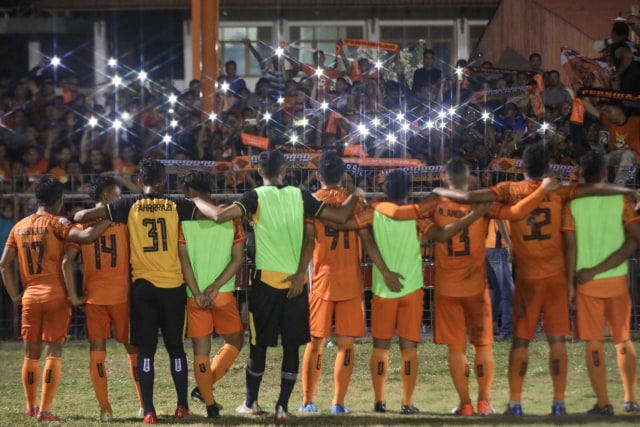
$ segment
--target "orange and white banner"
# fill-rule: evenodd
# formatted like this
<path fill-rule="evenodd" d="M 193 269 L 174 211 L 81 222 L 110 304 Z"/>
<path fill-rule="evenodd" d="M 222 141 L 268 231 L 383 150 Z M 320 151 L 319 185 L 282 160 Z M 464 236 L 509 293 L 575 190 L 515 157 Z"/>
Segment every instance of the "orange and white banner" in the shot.
<path fill-rule="evenodd" d="M 246 133 L 241 133 L 241 138 L 243 145 L 251 146 L 265 150 L 269 150 L 269 139 L 266 137 L 262 137 Z"/>
<path fill-rule="evenodd" d="M 361 48 L 365 48 L 377 50 L 381 50 L 390 51 L 396 53 L 399 51 L 399 45 L 395 43 L 391 43 L 368 40 L 356 39 L 350 39 L 342 38 L 337 47 L 338 51 L 342 50 L 342 46 L 347 46 Z"/>
<path fill-rule="evenodd" d="M 499 158 L 490 163 L 488 168 L 490 172 L 503 172 L 513 174 L 524 174 L 523 164 L 521 159 L 505 158 Z M 579 174 L 578 167 L 570 165 L 550 164 L 548 171 L 549 175 L 556 177 L 561 180 L 577 182 L 579 179 Z"/>

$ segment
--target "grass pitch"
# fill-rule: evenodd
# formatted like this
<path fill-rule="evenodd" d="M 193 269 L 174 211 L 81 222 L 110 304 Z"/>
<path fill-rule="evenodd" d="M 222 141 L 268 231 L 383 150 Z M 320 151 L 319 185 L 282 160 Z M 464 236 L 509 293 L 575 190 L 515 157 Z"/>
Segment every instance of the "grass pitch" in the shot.
<path fill-rule="evenodd" d="M 331 346 L 324 349 L 323 371 L 315 399 L 319 414 L 298 414 L 296 410 L 302 398 L 299 378 L 290 403 L 292 415 L 286 424 L 312 426 L 443 425 L 485 426 L 490 425 L 547 425 L 640 426 L 640 415 L 624 414 L 622 408 L 622 391 L 613 344 L 606 344 L 607 367 L 610 398 L 617 414 L 611 418 L 594 417 L 584 414 L 595 402 L 584 361 L 584 343 L 569 342 L 569 376 L 566 397 L 568 415 L 564 417 L 549 417 L 552 394 L 551 382 L 548 372 L 547 343 L 540 339 L 530 344 L 530 361 L 522 401 L 525 417 L 517 418 L 501 415 L 508 400 L 507 374 L 509 342 L 497 342 L 494 347 L 496 358 L 496 372 L 492 393 L 492 403 L 498 414 L 490 416 L 462 418 L 451 415 L 451 409 L 459 403 L 448 373 L 446 347 L 433 344 L 427 337 L 419 348 L 419 376 L 413 402 L 423 413 L 409 417 L 399 413 L 402 394 L 398 346 L 394 344 L 390 353 L 390 368 L 386 386 L 387 414 L 373 413 L 373 394 L 369 372 L 370 340 L 364 339 L 356 344 L 356 364 L 345 404 L 353 413 L 335 417 L 329 414 L 333 390 L 333 365 L 337 349 Z M 273 425 L 272 414 L 254 418 L 240 417 L 235 412 L 235 407 L 243 400 L 245 393 L 244 365 L 249 352 L 246 346 L 227 374 L 215 387 L 216 400 L 224 406 L 221 417 L 212 423 L 205 419 L 205 405 L 191 401 L 192 416 L 178 422 L 172 418 L 176 400 L 170 375 L 166 351 L 161 346 L 156 357 L 155 403 L 161 424 L 201 426 L 208 425 Z M 63 376 L 52 410 L 60 420 L 49 425 L 62 426 L 85 426 L 98 425 L 99 410 L 88 374 L 88 344 L 84 342 L 69 342 L 63 352 Z M 0 345 L 0 426 L 29 426 L 38 424 L 24 415 L 24 401 L 20 372 L 24 353 L 21 343 L 3 341 Z M 129 377 L 126 353 L 120 345 L 110 341 L 107 352 L 107 366 L 110 396 L 116 426 L 137 426 L 143 424 L 137 417 L 138 403 L 134 387 Z M 268 351 L 267 369 L 262 384 L 259 402 L 264 410 L 273 411 L 279 390 L 280 348 L 273 348 Z M 192 349 L 188 339 L 185 343 L 189 363 L 192 364 Z M 477 388 L 473 374 L 470 381 L 473 397 Z M 213 342 L 214 351 L 222 344 L 219 338 Z M 190 375 L 190 390 L 196 380 Z M 473 357 L 470 349 L 467 356 Z"/>

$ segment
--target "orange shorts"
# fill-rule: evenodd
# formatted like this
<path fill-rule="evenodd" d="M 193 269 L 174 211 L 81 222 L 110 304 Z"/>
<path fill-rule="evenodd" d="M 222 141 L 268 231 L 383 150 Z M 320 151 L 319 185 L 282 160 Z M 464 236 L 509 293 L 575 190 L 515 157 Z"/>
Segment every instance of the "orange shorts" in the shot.
<path fill-rule="evenodd" d="M 211 308 L 202 309 L 197 304 L 194 297 L 187 298 L 187 336 L 191 338 L 196 338 L 212 334 L 214 331 L 219 334 L 223 335 L 235 333 L 243 330 L 243 326 L 236 302 L 233 292 L 223 292 L 218 294 L 214 302 L 215 306 Z"/>
<path fill-rule="evenodd" d="M 452 344 L 465 347 L 468 333 L 470 343 L 474 345 L 487 345 L 493 343 L 493 325 L 491 307 L 491 301 L 488 288 L 475 295 L 466 297 L 452 297 L 440 295 L 436 292 L 434 298 L 434 342 L 438 344 Z"/>
<path fill-rule="evenodd" d="M 124 303 L 109 305 L 87 304 L 85 306 L 86 317 L 88 336 L 88 341 L 93 341 L 107 339 L 112 336 L 111 331 L 112 326 L 116 341 L 124 344 L 129 343 L 130 306 L 128 302 Z"/>
<path fill-rule="evenodd" d="M 421 339 L 420 327 L 421 328 L 423 313 L 423 304 L 424 292 L 422 288 L 415 291 L 400 298 L 382 298 L 374 294 L 371 301 L 371 333 L 374 338 L 383 339 L 391 339 L 394 335 L 394 331 L 397 331 L 397 335 L 401 338 L 420 343 Z"/>
<path fill-rule="evenodd" d="M 65 296 L 41 303 L 25 302 L 22 307 L 21 326 L 21 334 L 24 341 L 29 342 L 37 343 L 42 341 L 47 342 L 53 342 L 59 340 L 65 340 L 71 317 L 71 305 Z"/>
<path fill-rule="evenodd" d="M 309 297 L 310 321 L 310 332 L 313 337 L 326 338 L 331 336 L 332 330 L 332 319 L 335 319 L 335 334 L 352 337 L 361 337 L 365 335 L 365 322 L 363 297 L 359 296 L 351 299 L 339 301 L 327 301 L 311 293 Z"/>
<path fill-rule="evenodd" d="M 552 337 L 569 336 L 570 330 L 568 296 L 566 277 L 563 271 L 553 276 L 542 279 L 528 280 L 516 279 L 513 301 L 513 315 L 514 337 L 530 340 L 534 338 L 536 327 L 540 318 L 540 313 L 543 312 L 543 325 L 546 335 Z"/>
<path fill-rule="evenodd" d="M 613 297 L 601 298 L 589 296 L 579 292 L 576 293 L 576 335 L 578 339 L 587 341 L 604 339 L 604 327 L 606 322 L 611 333 L 613 342 L 617 344 L 630 339 L 631 299 L 628 291 Z"/>

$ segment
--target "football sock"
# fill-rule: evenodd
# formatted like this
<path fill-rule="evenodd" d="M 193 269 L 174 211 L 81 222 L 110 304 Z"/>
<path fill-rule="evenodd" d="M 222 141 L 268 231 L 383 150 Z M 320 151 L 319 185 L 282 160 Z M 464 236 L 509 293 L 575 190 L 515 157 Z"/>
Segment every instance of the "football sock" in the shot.
<path fill-rule="evenodd" d="M 110 406 L 108 396 L 107 375 L 105 363 L 106 351 L 89 351 L 90 359 L 90 364 L 89 369 L 90 377 L 101 411 L 110 409 Z"/>
<path fill-rule="evenodd" d="M 49 411 L 52 405 L 61 377 L 61 357 L 47 357 L 44 368 L 42 382 L 40 410 L 43 411 Z"/>
<path fill-rule="evenodd" d="M 213 374 L 210 368 L 210 361 L 208 355 L 194 355 L 194 374 L 198 388 L 206 406 L 210 406 L 215 403 L 212 390 L 213 382 Z"/>
<path fill-rule="evenodd" d="M 39 377 L 39 360 L 25 357 L 23 362 L 21 375 L 27 407 L 33 407 L 37 405 L 37 393 Z"/>
<path fill-rule="evenodd" d="M 636 397 L 637 367 L 637 356 L 635 347 L 632 342 L 632 341 L 628 340 L 616 345 L 618 367 L 621 376 L 624 392 L 624 402 L 636 402 Z"/>
<path fill-rule="evenodd" d="M 218 352 L 214 357 L 211 363 L 210 368 L 213 375 L 212 380 L 214 384 L 218 381 L 225 375 L 236 359 L 240 351 L 234 346 L 230 344 L 224 344 Z"/>
<path fill-rule="evenodd" d="M 334 396 L 332 404 L 338 404 L 344 407 L 344 402 L 354 367 L 354 339 L 351 337 L 337 337 L 336 341 L 338 349 L 334 366 Z"/>
<path fill-rule="evenodd" d="M 491 345 L 474 346 L 475 354 L 475 361 L 474 365 L 476 377 L 478 382 L 478 400 L 490 401 L 490 393 L 495 371 L 495 360 L 493 351 Z"/>
<path fill-rule="evenodd" d="M 418 371 L 418 363 L 417 348 L 406 348 L 401 350 L 401 369 L 403 390 L 402 405 L 413 406 L 413 393 L 415 389 Z"/>
<path fill-rule="evenodd" d="M 385 397 L 384 388 L 388 370 L 389 350 L 384 349 L 374 348 L 370 360 L 370 369 L 375 398 L 374 402 L 385 402 Z"/>
<path fill-rule="evenodd" d="M 510 401 L 521 401 L 522 390 L 528 366 L 528 348 L 524 347 L 519 347 L 517 348 L 512 348 L 510 352 L 509 359 L 508 375 L 510 394 Z"/>
<path fill-rule="evenodd" d="M 174 351 L 168 350 L 169 353 L 171 374 L 173 381 L 177 397 L 177 404 L 185 408 L 189 408 L 188 397 L 188 371 L 186 355 L 183 350 L 181 351 Z M 207 360 L 207 367 L 209 366 L 208 359 Z"/>
<path fill-rule="evenodd" d="M 276 405 L 282 406 L 285 412 L 288 412 L 288 403 L 296 381 L 300 362 L 299 357 L 299 346 L 295 345 L 296 346 L 283 346 L 283 355 L 281 373 L 281 381 L 279 397 Z"/>
<path fill-rule="evenodd" d="M 466 355 L 463 348 L 458 348 L 450 344 L 448 354 L 448 361 L 449 371 L 455 388 L 459 396 L 460 402 L 462 404 L 471 403 L 469 391 L 469 367 Z"/>
<path fill-rule="evenodd" d="M 302 363 L 302 375 L 303 405 L 314 401 L 316 387 L 320 377 L 322 366 L 322 352 L 324 344 L 324 339 L 320 338 L 312 337 L 310 342 L 306 346 Z"/>
<path fill-rule="evenodd" d="M 550 343 L 549 362 L 549 368 L 552 380 L 554 396 L 553 395 L 554 400 L 564 401 L 567 381 L 568 367 L 566 343 L 562 342 L 554 342 Z"/>
<path fill-rule="evenodd" d="M 138 357 L 137 370 L 140 386 L 143 404 L 144 412 L 145 415 L 150 412 L 155 412 L 155 408 L 153 404 L 154 384 L 155 371 L 154 364 L 154 356 L 152 355 L 147 356 L 143 353 L 138 353 Z"/>
<path fill-rule="evenodd" d="M 137 353 L 133 354 L 128 354 L 129 368 L 130 376 L 133 381 L 135 385 L 138 398 L 140 407 L 143 407 L 142 395 L 141 392 L 137 369 L 137 363 L 138 357 Z"/>
<path fill-rule="evenodd" d="M 603 347 L 603 342 L 599 341 L 588 341 L 586 345 L 586 362 L 590 380 L 597 399 L 598 406 L 602 407 L 609 404 L 608 394 L 606 380 L 606 370 Z"/>
<path fill-rule="evenodd" d="M 258 396 L 266 362 L 266 347 L 263 347 L 254 345 L 250 345 L 250 352 L 245 374 L 246 376 L 246 393 L 245 404 L 247 407 L 251 407 L 253 403 L 258 400 Z"/>

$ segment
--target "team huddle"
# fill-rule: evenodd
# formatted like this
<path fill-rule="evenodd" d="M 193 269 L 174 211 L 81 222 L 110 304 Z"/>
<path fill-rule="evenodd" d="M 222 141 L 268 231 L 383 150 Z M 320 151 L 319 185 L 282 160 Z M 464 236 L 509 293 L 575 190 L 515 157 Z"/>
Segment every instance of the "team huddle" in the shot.
<path fill-rule="evenodd" d="M 218 418 L 221 408 L 211 390 L 235 361 L 244 343 L 244 328 L 233 293 L 236 273 L 244 262 L 245 242 L 243 219 L 251 222 L 257 244 L 249 303 L 249 359 L 246 365 L 246 398 L 235 410 L 248 416 L 265 414 L 257 402 L 269 347 L 282 345 L 281 383 L 274 418 L 277 423 L 289 418 L 289 402 L 300 368 L 299 346 L 306 344 L 301 370 L 303 397 L 298 412 L 318 412 L 314 401 L 325 341 L 334 334 L 337 347 L 331 414 L 349 414 L 345 401 L 354 365 L 354 339 L 366 335 L 361 267 L 363 250 L 373 263 L 371 312 L 373 411 L 387 412 L 385 390 L 392 337 L 397 336 L 401 354 L 402 414 L 420 414 L 412 399 L 417 379 L 424 296 L 421 245 L 425 240 L 435 241 L 434 342 L 448 346 L 448 368 L 460 402 L 452 411 L 461 416 L 494 414 L 490 394 L 495 370 L 492 311 L 485 266 L 485 243 L 489 219 L 508 220 L 514 256 L 513 335 L 508 372 L 510 395 L 505 414 L 523 416 L 522 391 L 529 358 L 528 347 L 541 316 L 549 345 L 549 368 L 553 386 L 552 415 L 566 415 L 567 351 L 564 338 L 570 334 L 569 307 L 575 304 L 577 336 L 586 342 L 586 364 L 597 401 L 589 414 L 614 415 L 608 396 L 603 344 L 605 321 L 611 331 L 624 391 L 624 412 L 640 412 L 635 396 L 637 355 L 630 338 L 631 301 L 628 290 L 626 261 L 640 241 L 640 225 L 632 204 L 633 190 L 602 183 L 606 163 L 598 154 L 589 151 L 581 161 L 583 185 L 561 186 L 557 180 L 545 177 L 548 164 L 545 146 L 532 144 L 523 154 L 525 181 L 500 183 L 488 189 L 468 191 L 469 167 L 462 158 L 452 158 L 445 167 L 444 186 L 417 203 L 411 203 L 411 177 L 402 169 L 385 173 L 386 200 L 366 204 L 359 190 L 343 183 L 346 167 L 336 152 L 323 153 L 317 168 L 321 189 L 314 194 L 285 184 L 286 166 L 283 153 L 275 149 L 260 154 L 258 171 L 265 185 L 244 193 L 237 202 L 223 207 L 212 203 L 210 175 L 195 170 L 180 178 L 184 197 L 165 196 L 166 172 L 163 163 L 148 159 L 140 162 L 141 195 L 121 198 L 117 181 L 104 176 L 89 189 L 96 206 L 74 214 L 75 224 L 58 214 L 63 204 L 64 186 L 53 178 L 43 176 L 36 188 L 38 211 L 18 222 L 11 231 L 0 262 L 2 278 L 13 303 L 22 305 L 22 336 L 26 347 L 22 373 L 27 415 L 43 422 L 56 420 L 50 409 L 61 377 L 61 357 L 72 306 L 85 306 L 90 347 L 90 376 L 100 408 L 100 420 L 109 422 L 113 416 L 107 388 L 106 340 L 112 336 L 126 347 L 144 424 L 158 423 L 154 402 L 154 359 L 161 330 L 177 397 L 176 419 L 190 415 L 187 360 L 183 344 L 184 330 L 193 342 L 193 370 L 197 385 L 189 394 L 206 405 L 207 418 Z M 475 401 L 470 397 L 467 340 L 472 344 L 478 395 Z M 77 294 L 73 265 L 79 254 L 83 265 L 83 296 Z M 211 359 L 211 335 L 214 331 L 225 339 L 223 347 Z M 38 403 L 39 364 L 43 342 L 46 359 Z M 23 293 L 13 272 L 14 259 L 18 261 Z M 306 271 L 312 263 L 311 282 Z"/>

